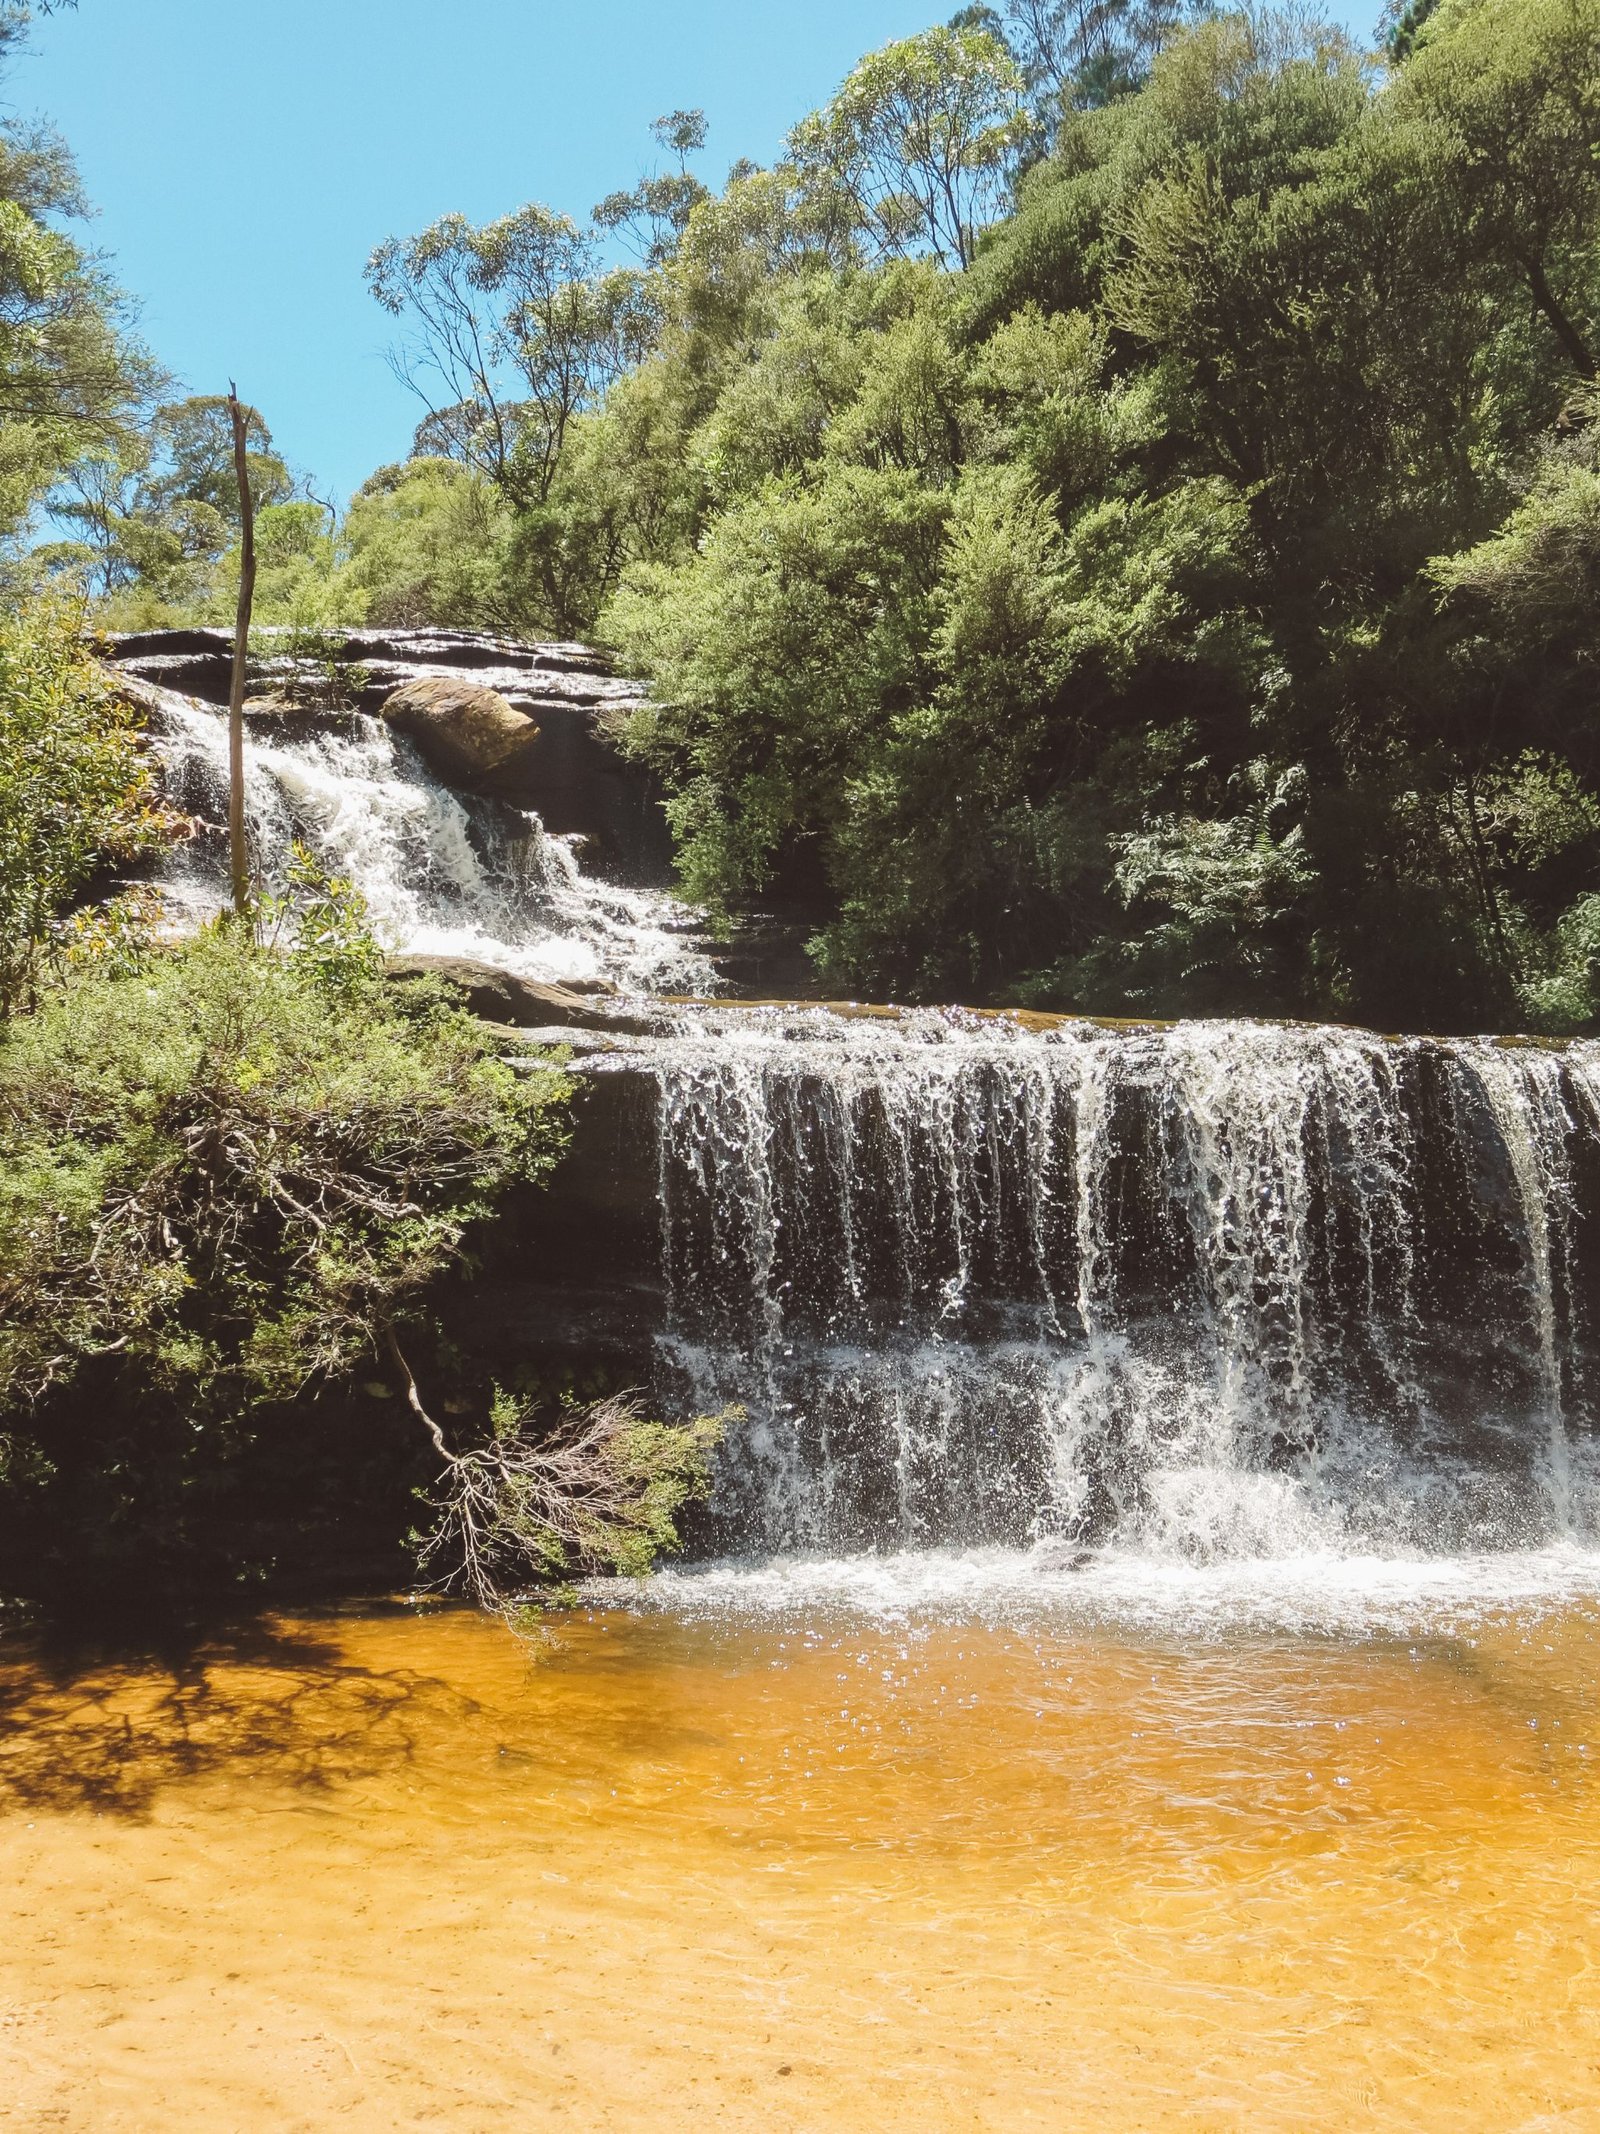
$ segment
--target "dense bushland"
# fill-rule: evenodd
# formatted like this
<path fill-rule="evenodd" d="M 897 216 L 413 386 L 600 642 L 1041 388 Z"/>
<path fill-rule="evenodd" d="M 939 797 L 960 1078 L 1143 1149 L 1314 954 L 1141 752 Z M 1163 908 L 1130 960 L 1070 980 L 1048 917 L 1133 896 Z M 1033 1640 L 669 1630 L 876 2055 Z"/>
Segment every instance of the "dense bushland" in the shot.
<path fill-rule="evenodd" d="M 392 983 L 354 892 L 293 854 L 285 894 L 179 945 L 157 939 L 152 891 L 116 889 L 118 870 L 185 828 L 164 811 L 136 715 L 86 650 L 71 606 L 31 602 L 0 618 L 0 1594 L 163 1596 L 219 1580 L 402 1577 L 411 1525 L 429 1575 L 488 1599 L 582 1569 L 640 1570 L 675 1541 L 678 1509 L 704 1486 L 716 1424 L 658 1425 L 615 1399 L 592 1411 L 515 1397 L 450 1348 L 440 1301 L 495 1233 L 507 1201 L 539 1183 L 563 1151 L 566 1081 L 555 1062 L 502 1059 L 504 1042 L 430 982 Z"/>
<path fill-rule="evenodd" d="M 366 618 L 597 634 L 655 687 L 625 742 L 665 778 L 685 888 L 717 910 L 775 896 L 814 916 L 817 962 L 838 987 L 1118 1011 L 1302 1013 L 1407 1025 L 1589 1030 L 1600 1017 L 1600 743 L 1592 689 L 1600 522 L 1600 0 L 1450 0 L 1408 8 L 1380 58 L 1303 9 L 1011 4 L 871 54 L 769 169 L 737 166 L 719 192 L 698 177 L 707 127 L 694 111 L 661 120 L 657 169 L 598 205 L 591 226 L 535 205 L 477 227 L 458 215 L 376 249 L 369 275 L 427 411 L 411 461 L 375 474 L 339 524 L 299 493 L 261 429 L 265 618 L 322 625 Z M 228 612 L 227 474 L 214 406 L 174 402 L 93 463 L 105 476 L 82 549 L 112 618 Z"/>
<path fill-rule="evenodd" d="M 1434 14 L 1405 64 L 1382 77 L 1338 35 L 1222 15 L 1165 50 L 1139 93 L 1071 115 L 960 275 L 927 260 L 798 264 L 753 286 L 734 326 L 706 327 L 713 212 L 700 209 L 666 274 L 666 323 L 652 359 L 612 390 L 584 448 L 678 510 L 672 537 L 641 542 L 600 605 L 597 624 L 658 691 L 631 743 L 666 773 L 688 887 L 725 905 L 786 883 L 822 896 L 817 955 L 841 984 L 1103 1009 L 1333 1014 L 1399 1024 L 1591 1027 L 1600 1005 L 1599 776 L 1588 620 L 1595 562 L 1595 152 L 1600 143 L 1600 10 L 1585 0 L 1459 0 Z"/>

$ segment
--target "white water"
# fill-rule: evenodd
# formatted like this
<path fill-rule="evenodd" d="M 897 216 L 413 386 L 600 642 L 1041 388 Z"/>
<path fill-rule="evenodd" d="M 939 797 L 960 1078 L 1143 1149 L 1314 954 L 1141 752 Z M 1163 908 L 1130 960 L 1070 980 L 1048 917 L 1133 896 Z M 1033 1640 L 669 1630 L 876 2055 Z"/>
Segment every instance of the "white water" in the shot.
<path fill-rule="evenodd" d="M 934 1550 L 827 1557 L 777 1557 L 757 1563 L 728 1560 L 667 1570 L 644 1582 L 595 1581 L 589 1591 L 596 1603 L 691 1618 L 767 1619 L 823 1633 L 830 1619 L 915 1627 L 950 1621 L 1071 1631 L 1099 1629 L 1192 1641 L 1254 1633 L 1335 1638 L 1465 1635 L 1497 1619 L 1531 1620 L 1577 1601 L 1600 1603 L 1600 1550 L 1573 1546 L 1395 1557 L 1331 1552 L 1242 1559 L 1205 1566 L 1112 1550 L 1069 1566 L 1046 1544 L 1034 1550 Z"/>
<path fill-rule="evenodd" d="M 1070 1542 L 1164 1566 L 1430 1556 L 1593 1546 L 1600 1537 L 1600 1459 L 1589 1383 L 1600 1326 L 1594 1197 L 1600 1141 L 1600 1048 L 1387 1041 L 1359 1031 L 1214 1022 L 1134 1032 L 1077 1024 L 1042 1033 L 953 1011 L 850 1021 L 821 1010 L 728 1009 L 683 1014 L 675 1037 L 647 1053 L 658 1091 L 663 1253 L 673 1317 L 664 1360 L 685 1401 L 746 1408 L 718 1487 L 722 1532 L 734 1545 L 804 1554 Z"/>
<path fill-rule="evenodd" d="M 249 737 L 246 748 L 247 811 L 252 854 L 286 856 L 295 837 L 307 843 L 330 872 L 349 878 L 365 897 L 375 930 L 391 949 L 472 958 L 545 982 L 606 979 L 628 992 L 716 990 L 715 972 L 691 940 L 693 915 L 666 894 L 607 885 L 584 871 L 575 839 L 547 836 L 535 815 L 458 795 L 430 775 L 409 743 L 378 719 L 351 715 L 348 732 L 324 731 L 296 739 Z M 226 818 L 226 716 L 198 700 L 167 695 L 161 748 L 172 786 L 191 809 L 214 820 Z M 219 910 L 225 890 L 220 864 L 192 859 L 171 869 L 164 886 L 182 924 Z"/>
<path fill-rule="evenodd" d="M 1383 1040 L 1359 1031 L 1217 1022 L 1132 1031 L 1079 1024 L 1043 1031 L 951 1010 L 849 1020 L 819 1008 L 676 1010 L 665 1037 L 588 1063 L 653 1080 L 667 1321 L 659 1346 L 658 1399 L 686 1407 L 742 1406 L 717 1478 L 715 1536 L 746 1565 L 675 1574 L 653 1590 L 672 1606 L 1063 1609 L 1317 1622 L 1351 1608 L 1449 1607 L 1600 1581 L 1600 1050 Z M 251 742 L 247 770 L 255 850 L 282 853 L 296 835 L 357 886 L 394 947 L 476 957 L 546 980 L 607 978 L 633 992 L 708 992 L 713 977 L 670 899 L 598 883 L 534 818 L 453 795 L 379 721 L 354 720 L 347 733 Z M 224 720 L 211 708 L 176 698 L 163 747 L 179 793 L 214 818 L 224 787 Z M 219 869 L 198 861 L 168 886 L 188 914 L 216 908 Z"/>

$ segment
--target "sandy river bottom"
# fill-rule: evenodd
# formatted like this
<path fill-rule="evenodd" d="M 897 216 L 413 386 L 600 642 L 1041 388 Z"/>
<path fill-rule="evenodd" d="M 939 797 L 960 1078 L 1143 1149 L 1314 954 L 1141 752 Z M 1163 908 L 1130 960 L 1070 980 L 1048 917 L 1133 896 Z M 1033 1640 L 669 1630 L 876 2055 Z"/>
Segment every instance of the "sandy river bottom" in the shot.
<path fill-rule="evenodd" d="M 0 2128 L 289 2134 L 293 2130 L 710 2129 L 1600 2129 L 1600 1603 L 1551 1596 L 1423 1624 L 1135 1626 L 1111 1616 L 715 1606 L 659 1601 L 568 1618 L 532 1653 L 501 1626 L 460 1611 L 376 1605 L 311 1619 L 267 1618 L 198 1646 L 132 1658 L 0 1643 Z"/>

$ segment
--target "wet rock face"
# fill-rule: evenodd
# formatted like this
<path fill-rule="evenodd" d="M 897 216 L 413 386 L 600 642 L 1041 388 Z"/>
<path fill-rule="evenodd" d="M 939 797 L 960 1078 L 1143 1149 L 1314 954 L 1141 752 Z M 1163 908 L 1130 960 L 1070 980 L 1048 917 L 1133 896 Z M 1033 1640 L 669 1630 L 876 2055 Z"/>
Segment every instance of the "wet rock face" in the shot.
<path fill-rule="evenodd" d="M 445 682 L 495 695 L 522 724 L 503 729 L 529 745 L 506 749 L 487 770 L 477 766 L 470 750 L 454 769 L 439 756 L 430 759 L 443 777 L 535 811 L 553 835 L 579 834 L 594 839 L 603 873 L 626 883 L 665 882 L 671 875 L 671 848 L 655 780 L 621 754 L 615 737 L 641 696 L 639 684 L 612 675 L 602 654 L 581 645 L 556 642 L 527 644 L 482 633 L 441 630 L 351 631 L 340 639 L 332 660 L 346 704 L 373 715 L 422 683 Z M 110 640 L 110 658 L 127 676 L 216 705 L 227 704 L 231 680 L 232 634 L 223 630 L 195 629 L 123 635 Z M 296 713 L 280 701 L 294 668 L 291 633 L 266 630 L 252 641 L 284 643 L 284 655 L 252 661 L 251 718 L 304 719 L 309 727 L 330 715 L 313 707 Z"/>

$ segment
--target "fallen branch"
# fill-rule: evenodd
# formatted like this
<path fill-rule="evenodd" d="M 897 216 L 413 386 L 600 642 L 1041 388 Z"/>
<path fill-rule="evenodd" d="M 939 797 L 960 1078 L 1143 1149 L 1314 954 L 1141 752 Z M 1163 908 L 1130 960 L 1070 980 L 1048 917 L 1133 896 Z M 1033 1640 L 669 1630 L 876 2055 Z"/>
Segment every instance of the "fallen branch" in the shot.
<path fill-rule="evenodd" d="M 428 1432 L 440 1456 L 450 1466 L 455 1466 L 455 1457 L 451 1453 L 440 1427 L 428 1412 L 421 1399 L 417 1382 L 401 1349 L 393 1325 L 386 1322 L 382 1330 L 386 1349 L 403 1379 L 408 1403 Z"/>
<path fill-rule="evenodd" d="M 636 1394 L 624 1393 L 584 1408 L 570 1408 L 535 1436 L 528 1417 L 497 1401 L 494 1434 L 486 1444 L 454 1454 L 426 1408 L 392 1328 L 385 1328 L 385 1346 L 402 1375 L 408 1400 L 446 1465 L 434 1506 L 439 1518 L 419 1550 L 419 1567 L 439 1586 L 465 1590 L 479 1605 L 503 1611 L 526 1588 L 587 1571 L 639 1576 L 679 1543 L 677 1516 L 685 1505 L 707 1494 L 713 1456 L 732 1416 L 698 1418 L 678 1426 L 647 1420 Z"/>

